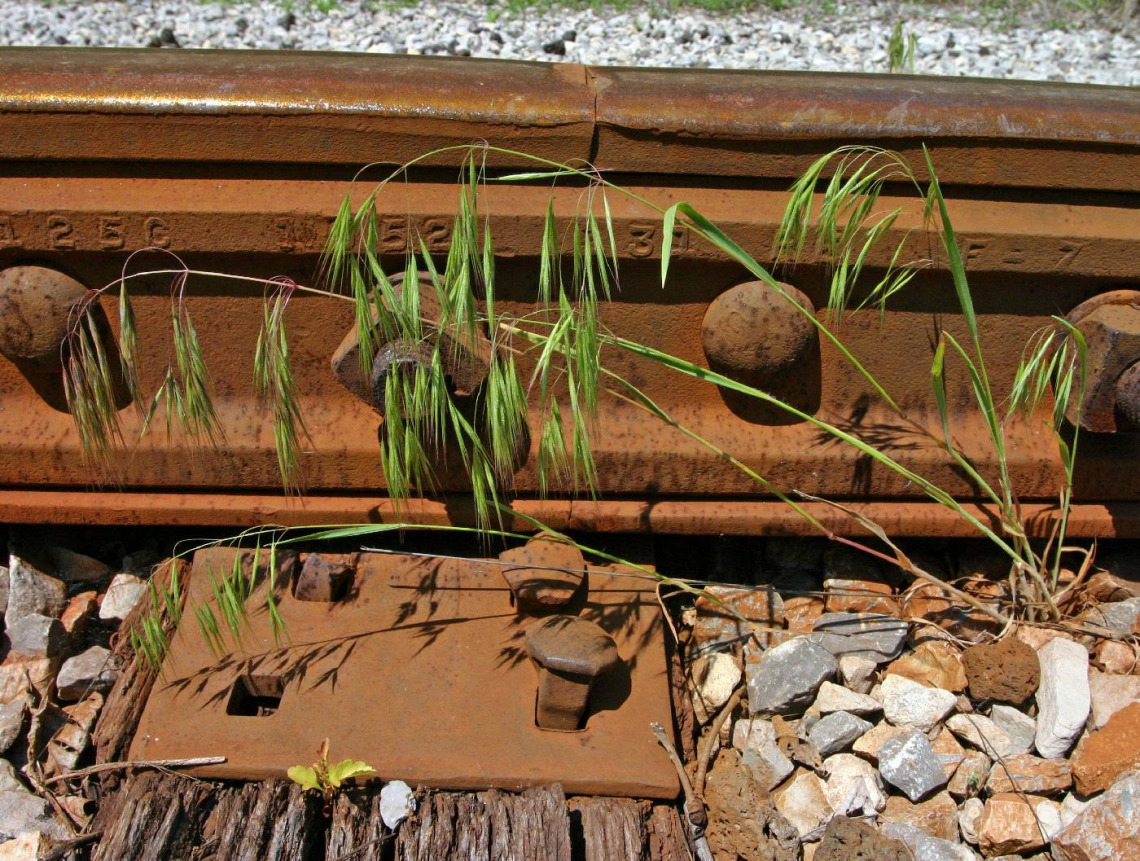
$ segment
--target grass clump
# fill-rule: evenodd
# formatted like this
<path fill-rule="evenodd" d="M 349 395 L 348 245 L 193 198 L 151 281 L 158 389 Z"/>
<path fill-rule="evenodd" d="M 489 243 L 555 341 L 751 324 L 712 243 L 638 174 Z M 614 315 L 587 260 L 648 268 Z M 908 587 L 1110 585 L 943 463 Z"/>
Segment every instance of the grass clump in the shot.
<path fill-rule="evenodd" d="M 321 263 L 321 287 L 266 280 L 261 333 L 254 348 L 255 387 L 272 419 L 283 485 L 293 491 L 303 486 L 305 426 L 291 369 L 284 311 L 298 289 L 353 304 L 362 373 L 369 372 L 386 344 L 411 344 L 418 360 L 383 380 L 384 417 L 379 455 L 388 492 L 395 500 L 433 493 L 448 453 L 469 478 L 478 531 L 492 540 L 512 537 L 501 527 L 509 506 L 514 472 L 531 456 L 542 493 L 597 494 L 599 482 L 593 447 L 597 412 L 616 400 L 635 406 L 713 452 L 754 481 L 758 491 L 780 498 L 826 536 L 893 563 L 915 579 L 932 583 L 1003 625 L 1016 619 L 1055 622 L 1064 617 L 1061 571 L 1072 548 L 1065 542 L 1080 426 L 1064 419 L 1070 406 L 1079 414 L 1085 383 L 1085 349 L 1080 333 L 1059 317 L 1028 344 L 1013 380 L 995 382 L 987 368 L 980 326 L 952 219 L 930 154 L 916 166 L 895 153 L 870 147 L 845 147 L 821 157 L 792 185 L 778 235 L 777 260 L 792 264 L 809 248 L 831 263 L 827 311 L 820 317 L 798 303 L 762 264 L 692 205 L 683 202 L 664 207 L 619 187 L 588 166 L 570 165 L 478 144 L 435 151 L 394 171 L 356 206 L 346 198 L 336 216 Z M 675 230 L 709 244 L 804 315 L 837 357 L 866 381 L 883 407 L 943 450 L 984 501 L 992 517 L 982 519 L 938 483 L 897 460 L 875 440 L 698 364 L 612 333 L 602 324 L 599 310 L 619 286 L 618 256 L 609 201 L 624 194 L 662 220 L 661 286 L 667 290 Z M 1009 600 L 1002 606 L 986 603 L 940 580 L 906 555 L 881 528 L 836 504 L 870 531 L 875 540 L 859 541 L 835 535 L 810 513 L 798 488 L 783 488 L 673 417 L 615 368 L 608 355 L 634 356 L 644 368 L 694 378 L 784 411 L 899 476 L 962 519 L 1003 553 L 1009 564 Z M 883 310 L 930 261 L 905 259 L 906 232 L 896 230 L 908 209 L 916 209 L 947 265 L 947 281 L 966 329 L 964 339 L 939 328 L 930 359 L 931 398 L 939 420 L 936 429 L 912 420 L 886 386 L 840 336 L 842 315 L 864 309 Z M 546 211 L 532 311 L 522 316 L 508 314 L 498 300 L 491 220 L 483 210 L 485 190 L 494 183 L 575 183 L 581 192 L 574 216 L 559 221 L 551 204 Z M 434 256 L 411 224 L 402 273 L 388 272 L 376 250 L 383 191 L 421 160 L 445 153 L 458 151 L 463 159 L 451 245 L 444 257 Z M 175 269 L 171 320 L 176 354 L 147 412 L 147 422 L 164 403 L 168 427 L 206 445 L 222 444 L 208 377 L 183 292 L 188 278 L 221 276 Z M 1063 467 L 1055 514 L 1038 542 L 1024 521 L 1012 472 L 1007 427 L 1024 415 L 1048 427 Z M 78 325 L 70 353 L 68 395 L 84 447 L 105 454 L 123 438 L 105 393 L 105 364 Z M 245 606 L 253 595 L 253 565 L 214 579 L 214 604 L 195 611 L 202 634 L 219 649 L 240 639 Z M 984 475 L 957 442 L 945 385 L 950 369 L 965 375 L 999 469 Z M 447 370 L 457 344 L 488 342 L 486 380 L 466 405 L 451 396 Z M 270 527 L 243 536 L 258 541 L 254 554 L 269 553 L 272 579 L 277 548 L 298 540 L 357 537 L 411 526 L 397 524 L 286 533 Z M 122 325 L 118 344 L 125 376 L 141 401 L 138 347 L 133 325 Z M 491 176 L 483 163 L 490 151 L 531 160 L 533 170 Z M 869 277 L 865 265 L 873 249 L 887 242 L 889 264 Z M 164 653 L 164 643 L 143 627 L 141 652 L 149 660 Z M 887 186 L 913 193 L 913 205 L 883 206 Z M 127 274 L 117 282 L 121 321 L 131 321 Z M 699 582 L 668 581 L 685 591 L 700 591 Z M 275 589 L 266 591 L 272 617 Z"/>

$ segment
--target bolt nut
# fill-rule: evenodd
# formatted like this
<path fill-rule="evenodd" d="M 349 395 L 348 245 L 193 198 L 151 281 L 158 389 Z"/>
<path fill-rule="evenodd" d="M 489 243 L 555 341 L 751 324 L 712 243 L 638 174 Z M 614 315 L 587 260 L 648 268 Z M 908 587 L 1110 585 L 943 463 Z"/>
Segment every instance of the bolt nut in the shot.
<path fill-rule="evenodd" d="M 613 638 L 594 622 L 572 616 L 557 615 L 547 617 L 531 625 L 525 635 L 526 651 L 538 668 L 539 676 L 536 710 L 536 723 L 541 729 L 562 731 L 576 731 L 582 728 L 591 689 L 598 678 L 618 665 L 621 660 Z"/>
<path fill-rule="evenodd" d="M 702 325 L 702 337 L 705 354 L 713 368 L 746 377 L 764 379 L 789 372 L 806 359 L 819 338 L 813 324 L 785 298 L 765 282 L 752 281 L 735 286 L 718 296 L 707 309 Z M 808 297 L 792 286 L 781 283 L 781 287 L 802 307 L 814 314 L 815 309 Z"/>
<path fill-rule="evenodd" d="M 87 294 L 87 288 L 76 280 L 56 270 L 38 266 L 15 266 L 0 271 L 0 354 L 29 371 L 52 373 L 62 370 L 61 350 L 68 334 L 73 308 Z"/>
<path fill-rule="evenodd" d="M 1140 414 L 1140 371 L 1135 370 L 1140 360 L 1140 291 L 1119 290 L 1097 296 L 1080 305 L 1069 314 L 1068 319 L 1084 336 L 1086 344 L 1087 378 L 1084 398 L 1080 405 L 1080 422 L 1083 429 L 1096 433 L 1108 433 L 1140 428 L 1136 421 Z M 1069 420 L 1076 420 L 1078 406 L 1074 400 L 1068 407 Z"/>

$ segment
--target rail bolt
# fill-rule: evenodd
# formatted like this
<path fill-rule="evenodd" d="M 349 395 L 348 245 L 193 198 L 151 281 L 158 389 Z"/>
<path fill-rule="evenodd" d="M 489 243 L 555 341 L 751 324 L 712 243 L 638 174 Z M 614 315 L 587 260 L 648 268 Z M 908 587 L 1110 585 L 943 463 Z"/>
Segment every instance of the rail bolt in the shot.
<path fill-rule="evenodd" d="M 1068 320 L 1084 335 L 1087 346 L 1087 384 L 1080 414 L 1081 427 L 1094 433 L 1105 433 L 1140 430 L 1140 291 L 1118 290 L 1099 295 L 1081 304 L 1068 315 Z M 1070 403 L 1068 413 L 1070 420 L 1076 419 L 1076 403 Z"/>
<path fill-rule="evenodd" d="M 332 356 L 331 362 L 334 372 L 343 385 L 383 416 L 385 412 L 385 384 L 390 375 L 429 365 L 437 342 L 440 348 L 440 356 L 451 393 L 458 397 L 467 397 L 473 394 L 487 376 L 491 348 L 489 340 L 479 332 L 473 339 L 468 331 L 446 331 L 432 326 L 431 321 L 439 319 L 439 310 L 435 290 L 429 275 L 421 273 L 417 287 L 420 291 L 420 305 L 425 335 L 431 341 L 419 342 L 399 339 L 383 344 L 376 353 L 369 375 L 362 372 L 359 357 L 359 336 L 355 325 L 346 335 Z M 391 280 L 402 290 L 401 279 L 397 276 Z"/>
<path fill-rule="evenodd" d="M 48 373 L 58 372 L 63 368 L 61 351 L 69 330 L 72 310 L 88 291 L 76 280 L 54 269 L 28 265 L 11 267 L 0 271 L 0 353 L 27 372 Z"/>
<path fill-rule="evenodd" d="M 707 309 L 702 326 L 703 347 L 711 366 L 726 373 L 753 379 L 766 380 L 792 371 L 808 357 L 818 338 L 815 328 L 807 318 L 774 289 L 762 281 L 752 281 L 737 285 L 718 296 Z M 802 307 L 814 314 L 815 309 L 808 297 L 792 286 L 781 283 L 782 288 Z"/>
<path fill-rule="evenodd" d="M 614 639 L 594 622 L 573 616 L 558 615 L 547 617 L 531 625 L 526 631 L 525 642 L 527 652 L 538 668 L 539 678 L 536 708 L 536 723 L 542 729 L 562 731 L 576 731 L 582 728 L 591 689 L 597 678 L 616 667 L 621 661 Z"/>

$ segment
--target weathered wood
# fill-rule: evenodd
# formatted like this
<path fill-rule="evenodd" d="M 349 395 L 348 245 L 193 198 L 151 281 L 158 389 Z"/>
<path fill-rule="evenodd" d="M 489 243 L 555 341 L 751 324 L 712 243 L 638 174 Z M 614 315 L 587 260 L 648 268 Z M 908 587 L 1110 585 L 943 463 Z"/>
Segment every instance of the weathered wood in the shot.
<path fill-rule="evenodd" d="M 659 861 L 688 861 L 692 856 L 679 811 L 673 805 L 655 804 L 646 820 L 648 858 Z"/>
<path fill-rule="evenodd" d="M 92 737 L 98 763 L 112 762 L 125 759 L 144 707 L 157 674 L 145 661 L 136 656 L 130 642 L 129 631 L 152 611 L 151 594 L 148 590 L 121 626 L 111 649 L 120 666 L 120 675 L 107 697 Z M 163 586 L 168 586 L 176 565 L 180 577 L 184 582 L 188 569 L 180 560 L 170 559 L 163 563 L 153 574 L 153 578 Z M 164 630 L 169 637 L 175 626 L 164 609 L 160 608 Z"/>
<path fill-rule="evenodd" d="M 667 659 L 669 666 L 669 680 L 673 707 L 677 741 L 682 759 L 687 763 L 696 759 L 697 751 L 696 741 L 699 729 L 692 703 L 690 690 L 680 655 L 680 644 L 673 642 L 671 636 L 666 636 Z"/>
<path fill-rule="evenodd" d="M 384 827 L 380 813 L 380 791 L 355 790 L 338 795 L 334 803 L 327 841 L 326 861 L 380 861 L 386 844 L 394 836 Z"/>
<path fill-rule="evenodd" d="M 92 857 L 93 861 L 153 861 L 205 859 L 212 861 L 308 861 L 323 839 L 320 797 L 284 780 L 233 786 L 198 781 L 171 775 L 142 774 L 128 777 L 121 791 L 119 802 Z"/>
<path fill-rule="evenodd" d="M 417 813 L 402 824 L 398 833 L 395 850 L 396 861 L 525 861 L 570 861 L 570 822 L 565 796 L 559 784 L 529 789 L 517 795 L 493 790 L 477 793 L 433 793 L 420 797 Z"/>
<path fill-rule="evenodd" d="M 644 818 L 650 807 L 648 803 L 616 798 L 594 798 L 576 797 L 569 800 L 571 826 L 575 844 L 582 847 L 584 861 L 647 861 L 647 842 Z"/>

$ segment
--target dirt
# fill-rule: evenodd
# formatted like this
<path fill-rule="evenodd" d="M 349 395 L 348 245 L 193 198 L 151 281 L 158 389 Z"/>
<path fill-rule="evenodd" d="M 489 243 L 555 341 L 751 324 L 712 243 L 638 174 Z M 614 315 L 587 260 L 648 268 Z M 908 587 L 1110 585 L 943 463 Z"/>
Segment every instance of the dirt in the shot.
<path fill-rule="evenodd" d="M 773 806 L 767 792 L 754 780 L 735 749 L 722 749 L 709 773 L 704 796 L 708 814 L 707 839 L 717 861 L 796 861 L 800 857 L 798 837 L 794 828 Z"/>
<path fill-rule="evenodd" d="M 1008 637 L 995 644 L 976 645 L 964 650 L 962 661 L 968 681 L 970 696 L 975 700 L 996 700 L 1017 705 L 1023 704 L 1036 692 L 1040 679 L 1040 665 L 1035 651 L 1023 642 L 1013 637 Z"/>

